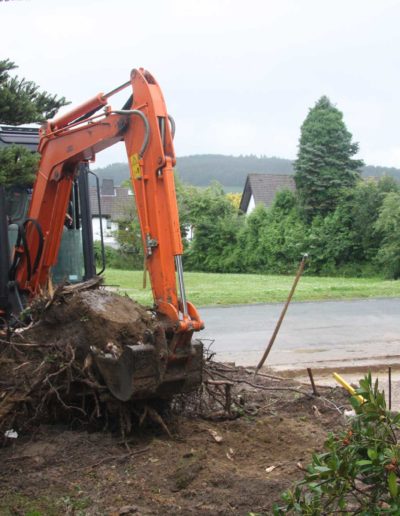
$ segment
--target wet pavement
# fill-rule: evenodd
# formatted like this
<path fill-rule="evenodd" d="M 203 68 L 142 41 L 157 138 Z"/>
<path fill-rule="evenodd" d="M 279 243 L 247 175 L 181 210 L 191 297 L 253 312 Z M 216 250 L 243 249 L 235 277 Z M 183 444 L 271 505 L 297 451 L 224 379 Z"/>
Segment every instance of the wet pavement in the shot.
<path fill-rule="evenodd" d="M 349 367 L 376 364 L 391 364 L 400 363 L 400 298 L 386 299 L 292 303 L 289 308 L 266 364 L 278 370 L 293 369 L 303 369 L 307 367 Z M 284 304 L 264 304 L 223 307 L 203 308 L 199 310 L 207 328 L 201 334 L 201 338 L 214 340 L 212 350 L 217 353 L 217 360 L 234 362 L 241 365 L 257 365 L 268 343 Z"/>

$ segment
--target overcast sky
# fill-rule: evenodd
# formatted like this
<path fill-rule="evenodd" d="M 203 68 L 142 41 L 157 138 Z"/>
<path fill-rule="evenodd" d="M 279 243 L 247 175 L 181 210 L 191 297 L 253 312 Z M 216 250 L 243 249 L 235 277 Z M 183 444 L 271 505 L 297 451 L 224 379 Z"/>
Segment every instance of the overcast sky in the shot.
<path fill-rule="evenodd" d="M 300 126 L 310 107 L 325 93 L 344 114 L 344 119 L 355 140 L 360 143 L 360 156 L 366 163 L 400 167 L 400 65 L 400 1 L 388 0 L 120 0 L 2 0 L 0 4 L 0 26 L 2 58 L 8 57 L 19 65 L 18 74 L 36 82 L 47 91 L 65 96 L 75 105 L 101 91 L 107 91 L 129 79 L 130 70 L 141 66 L 151 71 L 161 85 L 169 111 L 177 122 L 175 149 L 178 156 L 203 153 L 252 154 L 292 158 L 296 156 Z M 126 159 L 121 146 L 98 155 L 97 166 Z M 122 99 L 113 107 L 122 107 Z"/>

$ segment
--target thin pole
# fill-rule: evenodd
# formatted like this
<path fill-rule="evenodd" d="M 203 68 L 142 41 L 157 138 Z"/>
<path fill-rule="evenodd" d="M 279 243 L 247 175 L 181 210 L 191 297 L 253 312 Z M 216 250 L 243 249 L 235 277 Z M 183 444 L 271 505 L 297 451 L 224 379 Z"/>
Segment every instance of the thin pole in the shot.
<path fill-rule="evenodd" d="M 308 255 L 309 254 L 304 254 L 298 268 L 294 281 L 287 300 L 281 313 L 278 321 L 275 328 L 268 345 L 255 371 L 254 377 L 265 362 L 270 352 L 280 328 L 296 288 L 304 269 Z"/>
<path fill-rule="evenodd" d="M 313 392 L 314 395 L 318 397 L 319 395 L 318 391 L 317 390 L 315 385 L 313 376 L 311 368 L 307 368 L 307 370 L 310 380 Z"/>
<path fill-rule="evenodd" d="M 389 366 L 388 371 L 388 382 L 389 400 L 389 411 L 391 410 L 392 402 L 392 390 L 391 373 L 391 366 Z"/>
<path fill-rule="evenodd" d="M 106 99 L 121 91 L 131 84 L 131 81 L 128 81 L 115 88 L 109 92 L 105 94 L 103 94 L 102 98 L 105 99 Z"/>

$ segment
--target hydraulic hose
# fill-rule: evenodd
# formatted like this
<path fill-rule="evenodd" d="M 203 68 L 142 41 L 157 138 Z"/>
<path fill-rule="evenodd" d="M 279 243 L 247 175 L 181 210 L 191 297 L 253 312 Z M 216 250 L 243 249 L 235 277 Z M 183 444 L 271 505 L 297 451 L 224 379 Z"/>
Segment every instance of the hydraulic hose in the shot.
<path fill-rule="evenodd" d="M 18 226 L 18 231 L 17 240 L 15 246 L 16 248 L 20 247 L 21 243 L 26 257 L 27 273 L 27 280 L 29 281 L 34 273 L 35 273 L 38 267 L 42 256 L 44 244 L 44 239 L 42 229 L 40 225 L 36 219 L 28 218 Z M 32 268 L 32 265 L 31 255 L 26 236 L 26 227 L 29 223 L 33 224 L 38 234 L 39 240 L 38 248 Z M 9 276 L 11 282 L 15 280 L 16 273 L 21 256 L 21 253 L 16 252 L 10 269 Z"/>
<path fill-rule="evenodd" d="M 114 110 L 113 113 L 123 115 L 135 115 L 140 117 L 144 124 L 145 128 L 145 136 L 141 148 L 139 152 L 139 157 L 142 158 L 147 147 L 149 142 L 150 130 L 149 122 L 148 122 L 147 118 L 144 114 L 144 113 L 139 110 Z"/>

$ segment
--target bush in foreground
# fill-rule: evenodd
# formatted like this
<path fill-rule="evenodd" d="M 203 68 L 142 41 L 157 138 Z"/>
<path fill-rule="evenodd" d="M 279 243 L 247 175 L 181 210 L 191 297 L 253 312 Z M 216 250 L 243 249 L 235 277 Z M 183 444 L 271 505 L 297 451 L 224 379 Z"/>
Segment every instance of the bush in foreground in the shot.
<path fill-rule="evenodd" d="M 400 456 L 400 447 L 398 443 L 398 434 L 400 427 L 400 414 L 393 414 L 387 410 L 384 395 L 378 388 L 378 381 L 373 385 L 370 373 L 360 383 L 357 393 L 366 400 L 362 404 L 357 397 L 352 397 L 351 402 L 356 414 L 346 430 L 338 434 L 331 433 L 325 443 L 325 453 L 315 454 L 303 480 L 292 489 L 283 493 L 284 506 L 274 506 L 274 515 L 295 514 L 311 515 L 334 514 L 356 514 L 365 515 L 388 514 L 400 514 L 399 464 Z"/>

